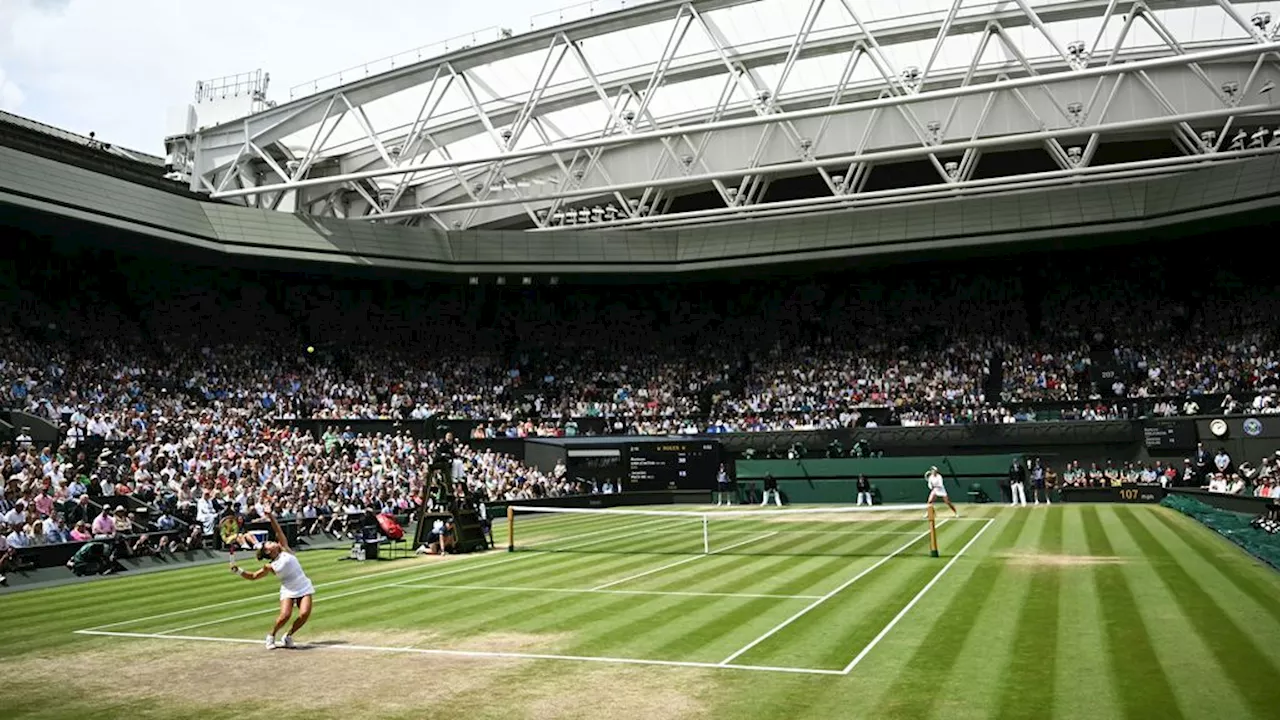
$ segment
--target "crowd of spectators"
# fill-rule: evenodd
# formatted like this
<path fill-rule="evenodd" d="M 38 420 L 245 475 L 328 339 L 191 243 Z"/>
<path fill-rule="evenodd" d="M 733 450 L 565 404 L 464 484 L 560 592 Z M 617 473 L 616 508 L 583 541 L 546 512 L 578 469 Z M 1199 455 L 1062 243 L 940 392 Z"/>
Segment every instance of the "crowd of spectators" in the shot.
<path fill-rule="evenodd" d="M 1127 484 L 1156 484 L 1166 487 L 1200 487 L 1216 493 L 1276 499 L 1280 499 L 1280 451 L 1269 457 L 1265 457 L 1256 465 L 1247 461 L 1236 462 L 1224 446 L 1211 451 L 1201 443 L 1193 455 L 1179 462 L 1152 457 L 1146 461 L 1128 461 L 1117 463 L 1110 460 L 1086 463 L 1071 460 L 1058 473 L 1049 468 L 1050 486 L 1089 488 L 1116 487 Z"/>
<path fill-rule="evenodd" d="M 1275 285 L 1210 277 L 1190 291 L 1161 284 L 1170 271 L 1140 258 L 1080 265 L 1068 278 L 1027 270 L 899 269 L 888 279 L 790 280 L 626 288 L 480 288 L 399 280 L 320 280 L 276 273 L 160 267 L 147 260 L 92 253 L 49 256 L 0 282 L 7 315 L 0 324 L 0 401 L 61 423 L 74 439 L 91 436 L 120 439 L 143 433 L 156 417 L 198 417 L 207 412 L 236 413 L 249 420 L 464 419 L 477 422 L 476 436 L 510 437 L 601 432 L 652 434 L 830 428 L 880 424 L 924 425 L 1246 412 L 1280 413 L 1276 318 L 1280 297 Z"/>

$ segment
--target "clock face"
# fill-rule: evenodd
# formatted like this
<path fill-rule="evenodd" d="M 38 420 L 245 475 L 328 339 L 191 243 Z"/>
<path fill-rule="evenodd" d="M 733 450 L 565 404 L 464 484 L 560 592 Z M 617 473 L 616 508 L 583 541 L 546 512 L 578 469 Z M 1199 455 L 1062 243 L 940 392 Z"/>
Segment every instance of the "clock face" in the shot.
<path fill-rule="evenodd" d="M 1216 436 L 1220 437 L 1226 435 L 1228 427 L 1225 421 L 1221 419 L 1216 419 L 1210 422 L 1210 431 Z"/>

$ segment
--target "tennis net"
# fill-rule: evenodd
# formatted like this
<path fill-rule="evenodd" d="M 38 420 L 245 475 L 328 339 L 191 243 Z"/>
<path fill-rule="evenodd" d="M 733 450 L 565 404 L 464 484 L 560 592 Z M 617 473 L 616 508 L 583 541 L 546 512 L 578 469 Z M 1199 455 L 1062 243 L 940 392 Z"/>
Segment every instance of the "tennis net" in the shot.
<path fill-rule="evenodd" d="M 505 534 L 511 551 L 598 553 L 805 555 L 874 556 L 893 551 L 914 535 L 923 539 L 919 549 L 927 553 L 928 526 L 924 505 L 720 510 L 663 510 L 620 508 L 600 509 L 510 505 L 507 517 L 494 523 L 495 540 Z"/>

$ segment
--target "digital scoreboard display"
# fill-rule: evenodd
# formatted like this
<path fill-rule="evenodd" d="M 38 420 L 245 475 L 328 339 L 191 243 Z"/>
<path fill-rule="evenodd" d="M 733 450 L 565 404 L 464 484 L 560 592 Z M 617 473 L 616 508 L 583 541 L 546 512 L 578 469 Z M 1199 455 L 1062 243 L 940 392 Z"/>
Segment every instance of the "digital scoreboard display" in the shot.
<path fill-rule="evenodd" d="M 1149 450 L 1176 452 L 1182 452 L 1194 450 L 1198 439 L 1194 420 L 1152 420 L 1143 423 L 1144 446 Z"/>
<path fill-rule="evenodd" d="M 720 443 L 713 441 L 660 441 L 633 443 L 628 446 L 628 465 L 627 490 L 708 490 L 714 488 L 720 461 Z"/>

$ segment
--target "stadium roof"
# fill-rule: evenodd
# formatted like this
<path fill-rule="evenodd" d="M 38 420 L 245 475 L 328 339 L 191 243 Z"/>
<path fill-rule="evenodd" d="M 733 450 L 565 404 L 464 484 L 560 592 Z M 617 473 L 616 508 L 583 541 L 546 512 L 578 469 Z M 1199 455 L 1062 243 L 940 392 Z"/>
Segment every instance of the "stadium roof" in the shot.
<path fill-rule="evenodd" d="M 124 159 L 163 168 L 165 162 L 164 158 L 112 144 L 103 143 L 92 137 L 81 135 L 0 110 L 0 122 L 61 140 L 77 144 Z"/>
<path fill-rule="evenodd" d="M 760 54 L 759 60 L 746 63 L 761 86 L 775 90 L 777 102 L 803 101 L 816 91 L 836 87 L 845 69 L 847 45 L 819 49 L 823 40 L 849 38 L 864 29 L 869 33 L 944 20 L 953 3 L 948 0 L 839 0 L 811 4 L 819 9 L 811 19 L 798 12 L 806 3 L 795 0 L 756 0 L 749 2 L 698 3 L 700 22 L 682 23 L 673 12 L 664 13 L 644 24 L 604 23 L 576 43 L 577 49 L 548 69 L 549 50 L 542 45 L 496 52 L 468 64 L 465 81 L 436 83 L 428 129 L 454 129 L 444 147 L 453 158 L 488 155 L 495 147 L 475 106 L 489 113 L 520 107 L 542 80 L 544 101 L 560 99 L 541 119 L 551 139 L 577 139 L 598 134 L 611 120 L 608 104 L 597 102 L 591 76 L 607 87 L 639 81 L 650 75 L 662 49 L 675 38 L 679 44 L 670 62 L 676 67 L 718 62 L 723 49 L 735 55 Z M 715 68 L 711 72 L 672 73 L 646 106 L 657 126 L 703 116 L 725 92 L 727 69 Z M 1104 23 L 1103 15 L 1077 16 L 1043 25 L 1047 33 L 1029 24 L 1006 29 L 1012 45 L 1029 59 L 1043 58 L 1057 53 L 1050 38 L 1083 39 L 1093 48 L 1112 49 L 1124 29 L 1124 22 Z M 881 47 L 890 68 L 925 68 L 940 72 L 968 69 L 981 40 L 981 32 L 951 35 L 934 56 L 935 37 L 928 35 Z M 1184 46 L 1249 39 L 1251 34 L 1219 6 L 1203 7 L 1180 2 L 1154 12 Z M 425 63 L 450 51 L 450 44 L 441 42 L 297 85 L 290 90 L 290 102 L 385 72 Z M 360 106 L 370 126 L 385 135 L 410 128 L 433 86 L 425 83 L 394 92 Z M 322 156 L 377 153 L 358 118 L 336 125 Z M 1126 47 L 1164 47 L 1164 43 L 1151 26 L 1139 24 L 1127 31 Z M 960 3 L 957 18 L 982 17 L 995 8 L 1018 8 L 1014 0 Z M 815 51 L 787 66 L 787 57 L 800 24 L 812 22 L 807 42 Z M 454 50 L 502 41 L 500 28 L 490 28 L 452 41 Z M 309 127 L 284 137 L 284 144 L 301 154 L 314 141 L 314 128 Z M 882 75 L 875 66 L 866 63 L 853 70 L 852 84 L 882 82 Z M 733 106 L 746 107 L 756 100 L 755 91 L 743 92 L 743 83 L 735 83 Z M 1004 64 L 1014 59 L 1007 46 L 996 44 L 986 61 Z M 517 138 L 516 148 L 532 148 L 545 141 L 532 131 Z M 1250 9 L 1280 10 L 1280 2 L 1240 3 Z M 617 4 L 621 7 L 671 5 L 659 0 Z M 1027 6 L 1058 6 L 1064 3 L 1033 0 Z M 426 157 L 433 149 L 419 148 L 414 157 Z"/>
<path fill-rule="evenodd" d="M 1086 126 L 1066 109 L 1082 90 L 1037 92 L 1075 72 L 1094 72 L 1088 80 L 1122 75 L 1125 62 L 1185 57 L 1178 75 L 1158 76 L 1169 65 L 1149 66 L 1121 92 L 1084 94 L 1095 123 L 1126 109 L 1129 117 L 1164 122 L 1157 135 L 1179 134 L 1182 153 L 1202 152 L 1193 118 L 1222 122 L 1192 113 L 1222 109 L 1280 74 L 1274 61 L 1276 38 L 1270 15 L 1280 3 L 1219 0 L 1156 0 L 1135 4 L 1106 0 L 693 0 L 633 2 L 587 5 L 597 13 L 585 19 L 556 15 L 552 27 L 491 29 L 296 86 L 289 100 L 243 120 L 203 129 L 183 157 L 191 164 L 192 188 L 274 209 L 410 222 L 427 216 L 442 228 L 511 227 L 514 219 L 546 230 L 552 216 L 586 212 L 572 203 L 618 205 L 618 223 L 647 224 L 682 195 L 713 192 L 729 207 L 762 205 L 770 183 L 787 178 L 784 172 L 751 171 L 789 161 L 814 164 L 851 154 L 1003 135 L 1012 147 L 1043 147 L 1064 172 L 1075 167 L 1058 139 L 1036 136 L 1037 131 Z M 934 93 L 959 89 L 972 102 L 959 110 L 893 111 L 859 121 L 831 118 L 866 103 L 925 104 Z M 853 192 L 871 168 L 833 159 L 834 168 L 814 167 L 832 196 Z M 995 82 L 1047 78 L 984 110 L 978 94 Z M 941 152 L 928 155 L 944 182 L 968 182 L 978 161 L 964 149 L 958 172 L 945 172 Z M 743 119 L 768 127 L 754 137 L 732 136 L 708 150 L 723 123 Z M 1246 72 L 1254 57 L 1195 54 L 1251 45 L 1262 71 Z M 1227 92 L 1222 77 L 1204 67 L 1229 60 L 1239 61 L 1222 71 L 1246 91 Z M 807 126 L 788 115 L 811 110 Z M 890 120 L 899 127 L 889 131 L 871 127 Z"/>

